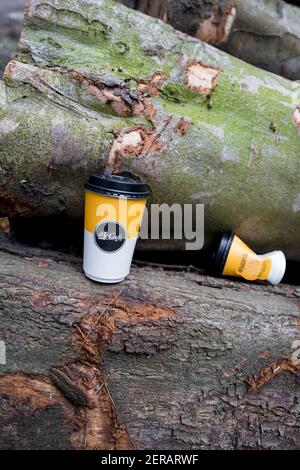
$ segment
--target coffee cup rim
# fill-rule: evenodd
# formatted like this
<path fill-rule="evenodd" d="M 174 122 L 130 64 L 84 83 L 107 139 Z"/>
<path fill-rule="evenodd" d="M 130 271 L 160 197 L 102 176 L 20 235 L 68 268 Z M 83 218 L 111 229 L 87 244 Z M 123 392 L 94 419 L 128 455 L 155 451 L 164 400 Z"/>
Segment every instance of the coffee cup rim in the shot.
<path fill-rule="evenodd" d="M 104 172 L 99 172 L 91 175 L 88 182 L 85 183 L 85 189 L 98 194 L 110 196 L 111 197 L 133 199 L 149 199 L 151 195 L 151 191 L 148 185 L 137 176 L 129 172 L 123 172 L 116 174 L 107 174 Z"/>
<path fill-rule="evenodd" d="M 229 231 L 227 232 L 223 232 L 220 236 L 219 234 L 219 239 L 215 250 L 213 254 L 213 257 L 215 265 L 216 271 L 218 274 L 222 274 L 223 271 L 225 266 L 226 262 L 235 234 L 234 232 Z"/>

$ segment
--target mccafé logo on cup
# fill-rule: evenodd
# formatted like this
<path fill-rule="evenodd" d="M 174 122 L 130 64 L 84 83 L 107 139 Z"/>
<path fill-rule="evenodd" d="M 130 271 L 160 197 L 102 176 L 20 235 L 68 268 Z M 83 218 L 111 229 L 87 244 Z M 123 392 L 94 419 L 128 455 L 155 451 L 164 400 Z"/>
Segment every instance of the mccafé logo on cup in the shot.
<path fill-rule="evenodd" d="M 108 253 L 112 253 L 118 251 L 124 244 L 126 240 L 126 232 L 125 228 L 118 223 L 109 221 L 108 222 L 104 221 L 99 224 L 95 229 L 95 239 L 98 246 L 103 251 Z"/>
<path fill-rule="evenodd" d="M 220 240 L 214 253 L 214 260 L 218 273 L 225 276 L 230 276 L 241 277 L 247 280 L 252 281 L 260 280 L 267 281 L 272 285 L 276 285 L 280 283 L 286 271 L 286 261 L 285 256 L 282 251 L 275 251 L 262 255 L 258 255 L 245 244 L 238 236 L 231 232 L 227 232 L 222 235 Z"/>
<path fill-rule="evenodd" d="M 150 194 L 149 187 L 138 178 L 129 173 L 111 174 L 100 173 L 91 176 L 85 187 L 85 219 L 84 242 L 84 271 L 87 277 L 95 281 L 105 283 L 115 283 L 120 282 L 126 278 L 130 271 L 133 256 L 139 233 L 146 204 Z"/>

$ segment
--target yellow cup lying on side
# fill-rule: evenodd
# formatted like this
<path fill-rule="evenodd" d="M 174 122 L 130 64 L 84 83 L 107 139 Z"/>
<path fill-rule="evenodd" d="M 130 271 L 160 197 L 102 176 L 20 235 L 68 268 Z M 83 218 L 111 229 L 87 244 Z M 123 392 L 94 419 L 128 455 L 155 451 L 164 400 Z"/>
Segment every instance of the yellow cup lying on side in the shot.
<path fill-rule="evenodd" d="M 286 271 L 286 260 L 283 251 L 275 251 L 262 255 L 258 255 L 252 250 L 236 235 L 232 232 L 227 232 L 223 234 L 221 239 L 214 254 L 214 260 L 219 274 L 226 276 L 242 277 L 247 280 L 252 281 L 260 280 L 268 282 L 274 286 L 280 283 Z"/>

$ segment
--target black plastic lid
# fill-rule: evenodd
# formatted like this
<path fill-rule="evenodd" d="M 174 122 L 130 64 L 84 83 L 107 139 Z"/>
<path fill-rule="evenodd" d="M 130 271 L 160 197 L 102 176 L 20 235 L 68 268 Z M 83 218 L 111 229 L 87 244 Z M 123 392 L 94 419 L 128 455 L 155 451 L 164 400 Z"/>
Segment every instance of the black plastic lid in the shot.
<path fill-rule="evenodd" d="M 235 235 L 233 232 L 225 232 L 220 235 L 218 241 L 216 248 L 213 254 L 213 258 L 215 265 L 216 271 L 218 274 L 222 274 L 222 272 L 223 272 L 228 255 L 230 249 Z"/>
<path fill-rule="evenodd" d="M 128 172 L 124 172 L 117 174 L 107 174 L 104 172 L 97 174 L 93 174 L 85 185 L 85 189 L 100 194 L 107 195 L 113 197 L 126 197 L 129 199 L 146 199 L 150 197 L 151 193 L 149 186 L 136 176 Z"/>

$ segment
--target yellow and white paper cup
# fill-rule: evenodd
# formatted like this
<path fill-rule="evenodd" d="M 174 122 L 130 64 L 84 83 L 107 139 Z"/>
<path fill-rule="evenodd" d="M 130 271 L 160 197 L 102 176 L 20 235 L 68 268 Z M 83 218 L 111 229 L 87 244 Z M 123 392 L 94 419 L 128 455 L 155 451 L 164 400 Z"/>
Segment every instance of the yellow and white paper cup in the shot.
<path fill-rule="evenodd" d="M 283 251 L 275 251 L 262 255 L 258 255 L 245 244 L 238 236 L 231 232 L 225 232 L 222 237 L 214 254 L 215 264 L 219 274 L 226 276 L 241 277 L 247 280 L 252 281 L 260 280 L 268 282 L 273 285 L 279 284 L 282 280 L 286 270 L 286 259 Z"/>
<path fill-rule="evenodd" d="M 84 239 L 84 255 L 83 268 L 86 276 L 95 281 L 105 283 L 118 283 L 125 279 L 130 271 L 133 256 L 139 233 L 146 204 L 150 194 L 149 186 L 136 177 L 127 173 L 122 173 L 117 175 L 101 173 L 91 176 L 85 187 L 85 216 Z"/>

